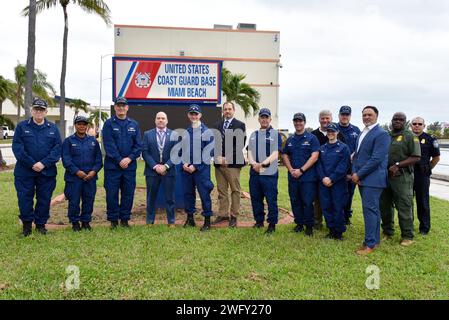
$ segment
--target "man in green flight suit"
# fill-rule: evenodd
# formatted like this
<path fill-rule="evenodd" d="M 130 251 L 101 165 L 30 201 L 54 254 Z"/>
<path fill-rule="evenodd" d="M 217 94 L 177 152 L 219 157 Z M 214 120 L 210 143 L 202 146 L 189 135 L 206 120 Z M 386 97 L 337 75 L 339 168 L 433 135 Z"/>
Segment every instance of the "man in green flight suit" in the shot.
<path fill-rule="evenodd" d="M 406 116 L 403 112 L 398 112 L 393 115 L 392 122 L 391 141 L 388 159 L 388 183 L 387 187 L 383 192 L 380 200 L 380 204 L 382 223 L 382 228 L 386 239 L 390 239 L 394 233 L 394 206 L 398 212 L 399 224 L 401 231 L 401 245 L 406 246 L 413 244 L 413 194 L 413 180 L 414 182 L 413 170 L 414 164 L 420 160 L 421 150 L 419 140 L 412 132 L 406 129 Z"/>

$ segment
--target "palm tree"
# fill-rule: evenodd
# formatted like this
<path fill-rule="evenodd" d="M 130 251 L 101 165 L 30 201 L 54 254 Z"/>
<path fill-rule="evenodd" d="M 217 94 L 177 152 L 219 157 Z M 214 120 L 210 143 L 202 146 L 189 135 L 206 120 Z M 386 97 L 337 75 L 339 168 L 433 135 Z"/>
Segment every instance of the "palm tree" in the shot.
<path fill-rule="evenodd" d="M 104 112 L 99 109 L 92 109 L 91 112 L 89 119 L 88 119 L 90 123 L 94 123 L 95 125 L 95 130 L 98 132 L 100 125 L 100 121 L 106 121 L 108 118 L 108 113 Z"/>
<path fill-rule="evenodd" d="M 36 12 L 39 13 L 47 9 L 55 7 L 59 4 L 62 7 L 64 16 L 64 25 L 63 48 L 62 63 L 60 83 L 60 94 L 61 98 L 59 103 L 60 109 L 60 131 L 62 138 L 65 138 L 65 83 L 67 60 L 67 50 L 68 28 L 68 19 L 67 8 L 70 2 L 80 7 L 88 13 L 95 13 L 103 19 L 108 26 L 111 24 L 109 7 L 107 5 L 103 0 L 38 0 L 36 3 Z M 26 16 L 30 14 L 30 7 L 28 7 L 23 10 L 23 14 Z"/>
<path fill-rule="evenodd" d="M 74 99 L 72 100 L 71 101 L 69 107 L 75 110 L 75 114 L 74 117 L 76 117 L 79 113 L 79 111 L 82 111 L 86 113 L 90 110 L 88 108 L 89 104 L 81 99 Z"/>
<path fill-rule="evenodd" d="M 228 69 L 224 68 L 222 70 L 222 90 L 227 102 L 233 102 L 239 105 L 242 109 L 246 117 L 250 116 L 251 109 L 254 116 L 259 109 L 258 103 L 260 100 L 260 93 L 249 85 L 243 82 L 242 81 L 247 77 L 242 74 L 232 74 Z"/>
<path fill-rule="evenodd" d="M 15 93 L 11 100 L 18 108 L 17 119 L 17 124 L 20 120 L 20 108 L 30 108 L 30 106 L 24 106 L 24 95 L 26 79 L 26 67 L 22 64 L 18 63 L 14 70 L 15 76 L 15 83 L 13 83 L 13 87 Z M 36 69 L 34 73 L 32 91 L 35 96 L 45 99 L 48 102 L 49 106 L 54 106 L 54 102 L 48 92 L 49 90 L 51 94 L 55 95 L 55 90 L 52 84 L 47 81 L 47 75 L 40 70 Z"/>
<path fill-rule="evenodd" d="M 29 106 L 30 106 L 32 102 L 33 88 L 33 77 L 35 65 L 35 45 L 36 35 L 35 37 L 36 29 L 36 0 L 30 0 L 29 11 L 28 39 L 28 47 L 26 69 L 26 75 L 25 98 L 25 103 L 24 101 L 25 109 L 25 116 L 30 117 L 31 115 Z"/>

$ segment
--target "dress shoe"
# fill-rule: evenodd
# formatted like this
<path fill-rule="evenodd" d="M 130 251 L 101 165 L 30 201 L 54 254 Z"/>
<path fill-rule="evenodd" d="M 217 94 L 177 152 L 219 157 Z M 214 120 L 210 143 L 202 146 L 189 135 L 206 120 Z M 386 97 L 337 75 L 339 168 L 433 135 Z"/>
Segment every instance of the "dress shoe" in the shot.
<path fill-rule="evenodd" d="M 273 224 L 269 224 L 269 225 L 266 231 L 265 230 L 265 234 L 273 234 L 271 233 L 275 232 L 275 226 L 277 225 Z"/>
<path fill-rule="evenodd" d="M 32 234 L 32 222 L 23 222 L 23 229 L 22 233 L 24 237 L 26 237 Z"/>
<path fill-rule="evenodd" d="M 233 216 L 232 215 L 229 221 L 229 226 L 230 228 L 234 228 L 237 227 L 237 218 Z"/>
<path fill-rule="evenodd" d="M 121 220 L 120 223 L 121 226 L 125 228 L 129 228 L 130 226 L 128 222 L 128 220 Z"/>
<path fill-rule="evenodd" d="M 264 227 L 264 223 L 262 220 L 261 222 L 257 222 L 252 226 L 255 228 L 262 228 Z"/>
<path fill-rule="evenodd" d="M 411 246 L 414 242 L 413 240 L 409 239 L 402 239 L 400 243 L 400 245 L 404 246 L 405 247 Z"/>
<path fill-rule="evenodd" d="M 424 236 L 428 235 L 429 232 L 427 231 L 419 231 L 419 234 L 423 236 Z"/>
<path fill-rule="evenodd" d="M 361 256 L 367 255 L 373 252 L 375 247 L 373 248 L 371 248 L 367 246 L 363 246 L 356 251 L 356 253 L 359 255 L 363 255 Z"/>
<path fill-rule="evenodd" d="M 313 228 L 311 227 L 306 226 L 305 233 L 305 235 L 310 237 L 313 236 Z"/>
<path fill-rule="evenodd" d="M 211 226 L 211 224 L 210 217 L 205 217 L 204 223 L 200 230 L 201 231 L 203 232 L 206 231 L 210 230 Z"/>
<path fill-rule="evenodd" d="M 184 227 L 195 227 L 195 225 L 196 225 L 194 220 L 193 215 L 188 215 L 188 216 L 184 224 Z"/>
<path fill-rule="evenodd" d="M 38 224 L 40 225 L 36 225 L 36 228 L 37 232 L 38 232 L 43 235 L 46 235 L 47 233 L 47 229 L 45 228 L 45 224 Z"/>
<path fill-rule="evenodd" d="M 218 215 L 212 223 L 213 225 L 218 224 L 225 221 L 229 221 L 230 220 L 229 217 L 219 216 Z"/>
<path fill-rule="evenodd" d="M 118 225 L 118 221 L 111 221 L 111 227 L 109 228 L 113 229 L 117 229 Z"/>
<path fill-rule="evenodd" d="M 294 227 L 293 231 L 297 233 L 302 232 L 304 230 L 304 226 L 300 224 L 298 224 Z"/>
<path fill-rule="evenodd" d="M 89 222 L 82 222 L 81 225 L 81 229 L 84 230 L 92 231 L 92 229 Z"/>
<path fill-rule="evenodd" d="M 72 222 L 72 229 L 74 232 L 78 232 L 81 231 L 80 223 L 77 220 L 76 222 Z"/>

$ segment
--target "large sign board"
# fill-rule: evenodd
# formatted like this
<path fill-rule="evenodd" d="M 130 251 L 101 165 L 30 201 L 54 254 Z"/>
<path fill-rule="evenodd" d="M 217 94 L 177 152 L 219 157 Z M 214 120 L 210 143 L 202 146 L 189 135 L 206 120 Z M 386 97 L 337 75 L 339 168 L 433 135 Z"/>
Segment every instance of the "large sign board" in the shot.
<path fill-rule="evenodd" d="M 153 102 L 170 103 L 196 103 L 219 104 L 221 101 L 221 75 L 222 61 L 156 59 L 113 57 L 113 98 L 120 96 L 124 96 L 129 102 L 149 103 Z"/>

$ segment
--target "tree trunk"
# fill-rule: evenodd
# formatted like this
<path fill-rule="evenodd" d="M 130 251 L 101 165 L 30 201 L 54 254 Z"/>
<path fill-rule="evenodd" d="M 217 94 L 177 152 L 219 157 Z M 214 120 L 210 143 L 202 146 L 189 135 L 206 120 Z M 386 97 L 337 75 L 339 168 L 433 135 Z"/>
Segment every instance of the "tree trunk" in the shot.
<path fill-rule="evenodd" d="M 34 73 L 35 61 L 35 44 L 36 36 L 35 38 L 36 22 L 36 0 L 30 0 L 29 20 L 28 31 L 28 50 L 27 54 L 26 75 L 25 98 L 24 105 L 25 115 L 27 118 L 31 116 L 30 107 L 32 103 L 32 90 Z"/>
<path fill-rule="evenodd" d="M 60 101 L 60 131 L 62 139 L 65 139 L 66 135 L 65 114 L 65 80 L 66 76 L 67 54 L 67 50 L 68 28 L 68 22 L 67 7 L 63 5 L 64 18 L 64 22 L 65 22 L 64 26 L 63 47 L 62 67 L 61 71 L 60 88 L 60 92 L 61 96 Z"/>

